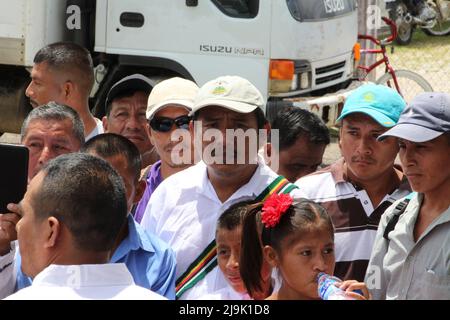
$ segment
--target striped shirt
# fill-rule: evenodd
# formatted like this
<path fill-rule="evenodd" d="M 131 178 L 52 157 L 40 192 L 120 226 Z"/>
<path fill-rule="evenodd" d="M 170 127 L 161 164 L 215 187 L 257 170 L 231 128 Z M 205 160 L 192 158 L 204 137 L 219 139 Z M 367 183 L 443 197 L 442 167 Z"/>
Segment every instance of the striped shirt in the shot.
<path fill-rule="evenodd" d="M 302 196 L 321 204 L 328 212 L 333 222 L 335 229 L 335 251 L 336 263 L 334 275 L 345 280 L 353 279 L 363 281 L 370 257 L 378 226 L 381 216 L 388 207 L 397 200 L 404 197 L 412 191 L 405 176 L 399 186 L 393 186 L 392 191 L 384 197 L 378 206 L 374 208 L 367 192 L 363 189 L 349 182 L 344 173 L 344 159 L 340 159 L 329 167 L 300 179 L 296 183 Z"/>

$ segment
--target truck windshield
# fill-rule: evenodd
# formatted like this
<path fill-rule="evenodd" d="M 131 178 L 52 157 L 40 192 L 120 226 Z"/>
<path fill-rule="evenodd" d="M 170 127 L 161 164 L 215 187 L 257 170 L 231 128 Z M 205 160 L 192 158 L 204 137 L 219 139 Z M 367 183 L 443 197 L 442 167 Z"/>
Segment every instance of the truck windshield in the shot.
<path fill-rule="evenodd" d="M 356 6 L 355 0 L 287 0 L 287 4 L 290 11 L 293 17 L 298 20 L 302 21 L 323 20 L 329 18 L 340 16 L 346 14 L 355 10 Z"/>

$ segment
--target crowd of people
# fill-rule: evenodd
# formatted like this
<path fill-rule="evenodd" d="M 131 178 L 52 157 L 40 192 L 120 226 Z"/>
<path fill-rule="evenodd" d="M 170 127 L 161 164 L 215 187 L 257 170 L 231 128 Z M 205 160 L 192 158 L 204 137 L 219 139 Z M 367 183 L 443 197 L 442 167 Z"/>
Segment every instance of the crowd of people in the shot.
<path fill-rule="evenodd" d="M 450 115 L 450 93 L 421 93 L 408 105 L 396 91 L 381 85 L 363 84 L 348 96 L 338 119 L 341 160 L 322 168 L 323 153 L 330 142 L 330 131 L 317 115 L 296 107 L 281 107 L 269 121 L 266 117 L 266 101 L 254 85 L 240 76 L 220 76 L 199 87 L 192 81 L 176 77 L 156 82 L 141 74 L 133 74 L 120 79 L 110 88 L 105 102 L 103 119 L 96 119 L 89 109 L 89 97 L 94 81 L 92 60 L 87 50 L 75 44 L 61 42 L 46 46 L 37 53 L 26 93 L 33 108 L 21 126 L 21 144 L 29 149 L 28 187 L 22 202 L 8 204 L 8 212 L 0 213 L 0 299 L 62 299 L 311 300 L 320 298 L 317 280 L 319 274 L 325 273 L 339 278 L 338 286 L 350 299 L 450 299 Z"/>

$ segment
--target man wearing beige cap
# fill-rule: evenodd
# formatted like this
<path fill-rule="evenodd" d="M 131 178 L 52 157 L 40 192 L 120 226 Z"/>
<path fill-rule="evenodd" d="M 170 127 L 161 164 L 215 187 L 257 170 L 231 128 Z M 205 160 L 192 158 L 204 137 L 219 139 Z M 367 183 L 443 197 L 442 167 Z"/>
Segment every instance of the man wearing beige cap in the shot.
<path fill-rule="evenodd" d="M 265 118 L 265 102 L 260 92 L 247 80 L 237 76 L 223 76 L 209 82 L 199 89 L 191 114 L 194 120 L 191 124 L 191 133 L 196 135 L 196 142 L 202 150 L 202 161 L 193 166 L 166 179 L 155 192 L 149 202 L 142 223 L 145 229 L 153 231 L 168 243 L 176 253 L 177 263 L 177 279 L 176 290 L 178 299 L 197 299 L 224 288 L 228 285 L 224 275 L 218 271 L 215 240 L 215 228 L 219 215 L 230 206 L 238 202 L 257 198 L 262 199 L 272 192 L 291 192 L 295 187 L 271 170 L 258 155 L 258 146 L 265 142 L 260 139 L 253 146 L 247 137 L 244 143 L 235 143 L 236 137 L 229 139 L 229 131 L 252 132 L 269 129 L 269 125 Z M 217 133 L 222 134 L 222 148 L 214 148 L 212 155 L 207 152 L 216 141 Z M 237 161 L 244 155 L 245 162 Z M 202 141 L 197 141 L 198 136 L 202 137 Z M 218 161 L 210 161 L 212 157 Z"/>
<path fill-rule="evenodd" d="M 180 163 L 175 163 L 172 159 L 172 150 L 180 141 L 172 141 L 172 133 L 177 129 L 188 129 L 190 120 L 189 113 L 193 106 L 194 99 L 198 91 L 198 87 L 194 82 L 184 79 L 178 77 L 174 77 L 163 81 L 157 84 L 151 92 L 148 98 L 146 116 L 150 126 L 149 133 L 150 140 L 160 158 L 160 160 L 153 164 L 145 173 L 146 189 L 134 212 L 134 216 L 137 222 L 141 222 L 148 202 L 154 191 L 164 179 L 192 165 L 194 161 L 192 157 L 191 161 Z"/>

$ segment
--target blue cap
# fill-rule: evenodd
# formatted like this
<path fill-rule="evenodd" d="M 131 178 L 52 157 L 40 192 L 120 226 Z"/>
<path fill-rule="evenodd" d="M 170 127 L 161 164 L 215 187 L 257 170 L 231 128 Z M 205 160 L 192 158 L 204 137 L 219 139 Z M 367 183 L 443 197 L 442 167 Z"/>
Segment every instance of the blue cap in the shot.
<path fill-rule="evenodd" d="M 423 142 L 432 140 L 438 137 L 444 133 L 450 131 L 450 94 L 444 93 L 432 92 L 430 93 L 422 93 L 416 96 L 405 109 L 401 115 L 397 125 L 378 137 L 378 140 L 382 140 L 387 137 L 392 136 L 415 142 Z"/>
<path fill-rule="evenodd" d="M 406 103 L 397 91 L 383 85 L 367 84 L 358 88 L 347 97 L 342 112 L 337 121 L 339 121 L 350 114 L 355 113 L 363 113 L 371 117 L 383 127 L 393 127 L 397 122 L 402 111 L 404 110 Z"/>

